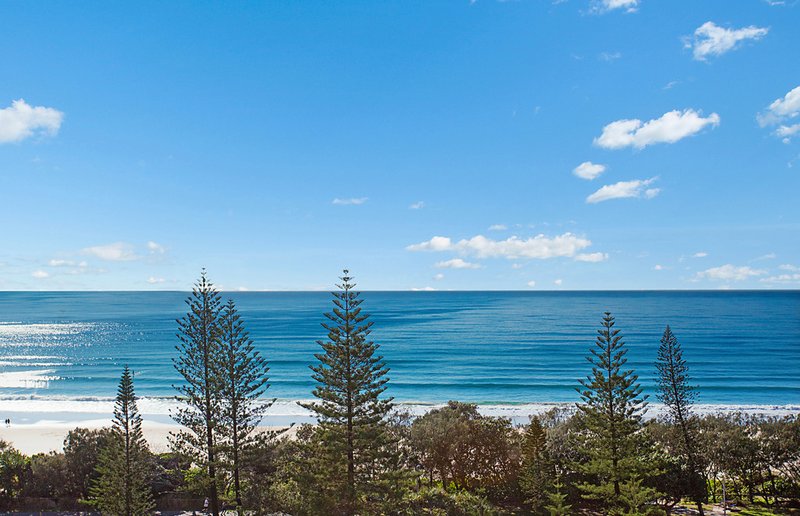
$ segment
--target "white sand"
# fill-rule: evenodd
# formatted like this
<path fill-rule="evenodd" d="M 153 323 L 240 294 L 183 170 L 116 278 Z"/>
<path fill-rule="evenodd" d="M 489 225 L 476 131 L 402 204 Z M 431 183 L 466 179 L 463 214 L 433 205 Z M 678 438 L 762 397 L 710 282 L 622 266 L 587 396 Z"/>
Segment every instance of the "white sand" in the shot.
<path fill-rule="evenodd" d="M 69 431 L 77 427 L 95 429 L 110 425 L 108 419 L 75 422 L 53 421 L 41 421 L 34 424 L 12 424 L 10 428 L 3 425 L 0 429 L 0 440 L 6 441 L 19 451 L 27 455 L 39 453 L 59 452 L 63 450 L 63 442 Z M 170 450 L 168 435 L 181 429 L 178 425 L 171 424 L 143 421 L 143 432 L 152 451 L 156 453 L 162 453 Z M 289 427 L 263 426 L 258 430 L 266 432 L 268 431 L 285 430 Z M 285 432 L 282 436 L 289 437 L 294 436 L 297 426 Z"/>

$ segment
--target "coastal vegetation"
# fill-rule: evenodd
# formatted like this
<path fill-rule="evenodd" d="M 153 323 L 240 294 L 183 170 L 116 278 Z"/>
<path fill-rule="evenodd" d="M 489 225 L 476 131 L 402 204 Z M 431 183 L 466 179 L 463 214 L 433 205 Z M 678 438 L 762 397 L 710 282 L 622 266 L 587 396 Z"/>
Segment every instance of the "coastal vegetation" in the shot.
<path fill-rule="evenodd" d="M 770 417 L 736 413 L 698 415 L 694 406 L 698 390 L 691 382 L 689 363 L 677 337 L 667 325 L 654 360 L 658 374 L 656 396 L 664 408 L 656 417 L 647 417 L 648 401 L 635 370 L 627 364 L 625 338 L 612 314 L 605 312 L 588 355 L 587 377 L 575 382 L 580 402 L 532 416 L 525 426 L 481 413 L 477 405 L 452 401 L 414 418 L 389 397 L 390 373 L 371 334 L 372 325 L 350 273 L 345 270 L 322 324 L 326 332 L 311 367 L 315 401 L 302 405 L 316 415 L 317 423 L 275 433 L 258 427 L 269 404 L 268 356 L 259 355 L 233 300 L 226 303 L 203 272 L 187 301 L 188 313 L 178 321 L 178 347 L 174 365 L 184 382 L 176 386 L 179 407 L 172 416 L 182 428 L 173 434 L 171 453 L 153 454 L 146 447 L 134 391 L 135 373 L 123 368 L 111 429 L 75 429 L 67 435 L 62 452 L 27 456 L 0 442 L 0 510 L 86 510 L 93 507 L 106 514 L 148 514 L 158 510 L 200 510 L 257 514 L 330 515 L 413 515 L 572 514 L 659 515 L 691 510 L 701 513 L 724 502 L 762 514 L 796 514 L 800 507 L 800 418 Z"/>

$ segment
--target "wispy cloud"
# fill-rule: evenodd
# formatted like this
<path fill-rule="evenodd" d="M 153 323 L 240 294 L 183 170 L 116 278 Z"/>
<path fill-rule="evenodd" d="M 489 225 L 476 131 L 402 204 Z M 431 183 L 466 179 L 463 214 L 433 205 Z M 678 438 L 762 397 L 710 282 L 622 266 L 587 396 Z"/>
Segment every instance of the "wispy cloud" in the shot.
<path fill-rule="evenodd" d="M 509 228 L 506 225 L 502 224 L 494 224 L 490 226 L 489 226 L 488 230 L 491 231 L 505 231 Z"/>
<path fill-rule="evenodd" d="M 151 254 L 164 254 L 166 251 L 165 247 L 153 241 L 148 241 L 146 245 L 146 246 L 148 250 Z"/>
<path fill-rule="evenodd" d="M 132 245 L 124 242 L 111 243 L 111 244 L 88 247 L 82 250 L 83 254 L 89 255 L 105 261 L 132 261 L 141 258 L 136 253 Z"/>
<path fill-rule="evenodd" d="M 422 201 L 418 201 L 409 205 L 409 209 L 414 210 L 419 210 L 424 208 L 426 204 Z"/>
<path fill-rule="evenodd" d="M 621 58 L 622 56 L 621 52 L 607 52 L 603 51 L 598 55 L 598 59 L 607 62 L 612 62 L 617 60 Z"/>
<path fill-rule="evenodd" d="M 736 266 L 731 264 L 727 264 L 718 267 L 714 267 L 697 273 L 697 279 L 707 279 L 721 281 L 742 281 L 754 277 L 765 275 L 767 271 L 759 269 L 755 269 L 748 266 Z"/>
<path fill-rule="evenodd" d="M 581 179 L 592 180 L 601 175 L 607 168 L 605 165 L 592 163 L 590 160 L 582 163 L 573 169 L 573 174 Z"/>
<path fill-rule="evenodd" d="M 367 202 L 368 197 L 362 197 L 358 198 L 337 198 L 333 199 L 332 204 L 335 205 L 361 205 Z"/>
<path fill-rule="evenodd" d="M 707 117 L 703 117 L 700 112 L 690 109 L 686 109 L 682 111 L 674 110 L 666 113 L 659 118 L 643 122 L 638 119 L 622 119 L 607 124 L 603 129 L 601 135 L 593 140 L 596 146 L 608 149 L 618 149 L 629 147 L 640 149 L 650 145 L 661 143 L 673 143 L 697 133 L 709 126 L 714 127 L 718 126 L 720 122 L 719 114 L 713 113 Z"/>
<path fill-rule="evenodd" d="M 694 59 L 705 62 L 709 57 L 721 55 L 734 49 L 742 42 L 748 40 L 759 40 L 768 34 L 770 28 L 751 26 L 738 29 L 730 29 L 719 26 L 709 20 L 695 30 L 693 40 L 686 39 L 685 46 L 693 50 Z"/>
<path fill-rule="evenodd" d="M 534 288 L 536 286 L 536 282 L 535 280 L 531 280 L 527 282 L 527 286 L 531 288 Z"/>
<path fill-rule="evenodd" d="M 639 198 L 643 197 L 649 199 L 655 197 L 661 190 L 657 188 L 646 188 L 659 178 L 656 177 L 645 180 L 640 180 L 622 181 L 609 185 L 605 185 L 587 197 L 586 203 L 597 203 L 613 199 L 626 198 Z"/>
<path fill-rule="evenodd" d="M 44 279 L 49 277 L 50 275 L 49 273 L 43 270 L 36 270 L 31 273 L 31 276 L 37 279 Z"/>
<path fill-rule="evenodd" d="M 550 237 L 540 234 L 534 237 L 523 239 L 514 236 L 504 240 L 494 240 L 480 235 L 455 242 L 448 237 L 436 236 L 427 241 L 411 245 L 405 248 L 410 251 L 428 251 L 439 252 L 452 251 L 481 258 L 502 257 L 509 259 L 525 258 L 546 259 L 561 257 L 573 257 L 581 250 L 591 245 L 591 241 L 568 232 L 558 236 Z"/>
<path fill-rule="evenodd" d="M 608 253 L 596 252 L 594 253 L 585 253 L 576 255 L 574 259 L 581 262 L 588 262 L 593 263 L 607 261 L 609 257 Z"/>
<path fill-rule="evenodd" d="M 19 142 L 34 135 L 39 134 L 52 136 L 58 133 L 64 117 L 63 113 L 55 109 L 41 106 L 32 106 L 26 103 L 24 99 L 19 99 L 12 102 L 11 106 L 0 110 L 0 143 Z"/>
<path fill-rule="evenodd" d="M 79 267 L 83 268 L 88 266 L 88 263 L 85 261 L 81 261 L 77 262 L 73 260 L 57 259 L 52 259 L 48 261 L 48 266 L 53 267 Z"/>
<path fill-rule="evenodd" d="M 774 253 L 768 253 L 763 255 L 762 255 L 755 258 L 751 261 L 756 261 L 771 260 L 777 258 L 777 255 Z"/>
<path fill-rule="evenodd" d="M 160 284 L 165 282 L 165 279 L 159 277 L 151 276 L 147 279 L 147 283 L 152 285 L 156 284 Z"/>
<path fill-rule="evenodd" d="M 697 252 L 692 255 L 693 258 L 703 258 L 708 256 L 708 253 L 703 251 L 699 251 L 701 252 Z"/>

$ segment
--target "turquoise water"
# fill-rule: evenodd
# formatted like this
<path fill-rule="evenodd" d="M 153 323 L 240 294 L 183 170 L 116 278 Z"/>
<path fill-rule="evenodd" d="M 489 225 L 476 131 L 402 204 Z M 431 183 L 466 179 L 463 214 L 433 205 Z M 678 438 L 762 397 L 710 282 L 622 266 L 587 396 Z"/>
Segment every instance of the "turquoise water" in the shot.
<path fill-rule="evenodd" d="M 404 402 L 437 403 L 452 399 L 491 404 L 513 404 L 575 401 L 577 380 L 590 370 L 585 358 L 605 310 L 612 311 L 629 347 L 629 365 L 636 369 L 646 390 L 653 391 L 655 349 L 665 325 L 670 324 L 684 347 L 694 381 L 700 388 L 700 403 L 777 405 L 800 404 L 800 291 L 767 292 L 366 292 L 364 306 L 375 322 L 373 336 L 392 371 L 389 393 Z M 0 409 L 4 400 L 53 400 L 65 408 L 113 396 L 123 364 L 135 369 L 137 394 L 146 398 L 166 399 L 174 394 L 172 384 L 179 381 L 174 370 L 176 319 L 183 314 L 186 292 L 112 292 L 58 293 L 4 292 L 0 294 Z M 316 340 L 324 337 L 322 313 L 330 308 L 329 293 L 233 293 L 258 348 L 271 363 L 269 396 L 285 400 L 308 399 L 312 388 L 308 367 L 317 349 Z"/>

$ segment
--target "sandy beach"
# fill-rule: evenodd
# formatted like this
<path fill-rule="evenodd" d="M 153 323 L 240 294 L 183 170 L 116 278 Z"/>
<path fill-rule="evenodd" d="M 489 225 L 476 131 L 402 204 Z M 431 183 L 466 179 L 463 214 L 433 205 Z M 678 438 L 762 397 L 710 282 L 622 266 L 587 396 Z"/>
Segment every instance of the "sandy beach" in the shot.
<path fill-rule="evenodd" d="M 5 441 L 21 452 L 27 455 L 62 451 L 64 440 L 69 431 L 79 427 L 93 429 L 101 428 L 110 426 L 110 421 L 106 419 L 93 419 L 80 421 L 44 420 L 29 424 L 14 424 L 0 427 L 0 440 Z M 168 423 L 144 420 L 142 425 L 144 435 L 153 453 L 161 453 L 170 451 L 168 436 L 172 432 L 178 431 L 181 427 Z M 287 426 L 260 426 L 259 431 L 265 432 L 287 430 L 286 436 L 294 435 L 294 429 Z"/>
<path fill-rule="evenodd" d="M 27 408 L 37 407 L 32 411 L 25 411 L 21 402 L 5 402 L 0 402 L 0 421 L 10 417 L 11 426 L 0 425 L 0 440 L 6 441 L 25 454 L 44 453 L 62 450 L 64 439 L 69 431 L 78 427 L 94 429 L 110 426 L 112 415 L 110 411 L 111 402 L 97 405 L 97 410 L 109 410 L 105 412 L 56 411 L 55 402 L 51 401 L 38 404 L 27 401 Z M 477 410 L 484 415 L 508 418 L 516 425 L 527 424 L 530 415 L 543 413 L 554 408 L 573 409 L 574 405 L 570 403 L 532 403 L 517 405 L 479 405 Z M 741 412 L 753 415 L 780 417 L 795 415 L 800 412 L 800 405 L 742 405 L 698 404 L 694 409 L 699 415 Z M 168 433 L 181 429 L 166 413 L 143 413 L 143 432 L 152 450 L 157 453 L 169 451 Z M 305 423 L 313 423 L 313 419 L 305 411 L 297 411 L 295 402 L 278 402 L 268 411 L 260 427 L 261 431 L 282 430 Z M 443 404 L 399 404 L 397 409 L 419 417 L 431 409 L 443 406 Z M 663 408 L 660 404 L 652 403 L 646 415 L 646 419 L 658 417 Z M 290 430 L 287 435 L 293 435 L 294 431 Z"/>

